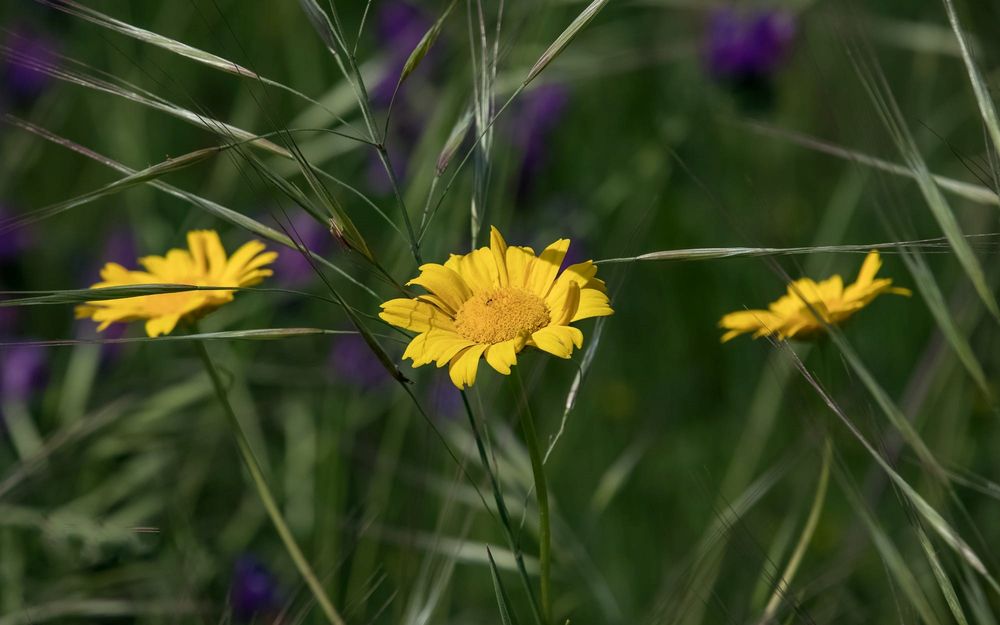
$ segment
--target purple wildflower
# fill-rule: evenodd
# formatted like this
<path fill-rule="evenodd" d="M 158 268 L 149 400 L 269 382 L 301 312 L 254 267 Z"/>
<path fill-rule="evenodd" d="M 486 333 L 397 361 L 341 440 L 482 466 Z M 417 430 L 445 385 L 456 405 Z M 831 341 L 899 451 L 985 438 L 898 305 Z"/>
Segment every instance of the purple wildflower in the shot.
<path fill-rule="evenodd" d="M 37 99 L 46 89 L 53 80 L 42 68 L 53 65 L 57 58 L 56 47 L 49 38 L 22 27 L 8 35 L 4 43 L 6 50 L 6 61 L 2 69 L 4 91 L 16 105 L 25 106 Z"/>
<path fill-rule="evenodd" d="M 462 411 L 462 400 L 460 392 L 446 376 L 437 375 L 433 382 L 428 397 L 429 414 L 442 420 L 455 418 Z"/>
<path fill-rule="evenodd" d="M 5 399 L 26 400 L 35 392 L 43 388 L 47 382 L 46 349 L 36 345 L 20 344 L 0 348 L 0 397 Z"/>
<path fill-rule="evenodd" d="M 522 159 L 518 184 L 518 198 L 523 197 L 530 189 L 546 162 L 549 151 L 550 136 L 562 118 L 570 97 L 569 91 L 565 86 L 557 84 L 547 84 L 536 88 L 525 95 L 521 105 L 513 119 L 513 144 L 520 150 Z"/>
<path fill-rule="evenodd" d="M 312 216 L 303 212 L 298 212 L 290 217 L 290 224 L 283 222 L 287 229 L 289 236 L 304 246 L 307 250 L 320 254 L 325 254 L 330 250 L 332 237 L 329 231 Z M 287 286 L 301 285 L 316 276 L 313 266 L 300 250 L 287 248 L 279 251 L 278 256 L 273 266 L 275 277 L 283 284 Z"/>
<path fill-rule="evenodd" d="M 15 260 L 30 246 L 30 232 L 22 227 L 14 227 L 13 223 L 17 218 L 13 211 L 10 207 L 0 203 L 0 263 Z"/>
<path fill-rule="evenodd" d="M 17 313 L 15 309 L 11 307 L 0 307 L 0 338 L 11 335 L 16 322 Z"/>
<path fill-rule="evenodd" d="M 381 363 L 361 336 L 357 335 L 344 335 L 336 338 L 329 359 L 330 366 L 337 378 L 362 390 L 370 390 L 382 385 L 390 379 L 389 375 Z"/>
<path fill-rule="evenodd" d="M 406 62 L 410 55 L 432 24 L 431 18 L 420 8 L 408 2 L 397 0 L 392 0 L 383 5 L 378 11 L 376 32 L 381 45 L 387 56 L 387 65 L 383 77 L 373 88 L 371 94 L 373 103 L 378 107 L 385 107 L 389 105 L 399 77 Z M 429 59 L 425 58 L 423 66 Z"/>
<path fill-rule="evenodd" d="M 234 620 L 242 622 L 249 622 L 257 615 L 273 611 L 278 608 L 278 586 L 276 578 L 265 565 L 252 555 L 243 555 L 235 563 L 229 595 L 229 599 L 233 612 Z"/>
<path fill-rule="evenodd" d="M 413 51 L 433 24 L 433 18 L 420 7 L 404 0 L 389 0 L 379 8 L 376 20 L 376 34 L 385 58 L 384 72 L 369 93 L 374 107 L 385 109 L 391 103 L 401 72 Z M 431 85 L 431 77 L 437 66 L 438 53 L 436 45 L 425 56 L 418 67 L 399 88 L 392 114 L 392 121 L 385 142 L 389 152 L 389 159 L 399 180 L 404 179 L 412 151 L 423 132 L 430 107 L 424 102 L 416 100 L 418 95 L 429 95 L 425 92 Z M 383 195 L 391 193 L 391 183 L 377 154 L 373 150 L 369 156 L 367 176 L 371 190 Z"/>
<path fill-rule="evenodd" d="M 123 227 L 114 229 L 105 239 L 102 253 L 99 257 L 105 262 L 112 262 L 120 264 L 127 267 L 133 266 L 136 260 L 137 254 L 135 240 L 131 230 Z"/>
<path fill-rule="evenodd" d="M 796 28 L 794 17 L 787 12 L 775 11 L 743 12 L 732 8 L 723 8 L 714 12 L 709 21 L 705 41 L 705 59 L 708 71 L 717 79 L 741 83 L 765 80 L 785 61 L 795 36 Z"/>

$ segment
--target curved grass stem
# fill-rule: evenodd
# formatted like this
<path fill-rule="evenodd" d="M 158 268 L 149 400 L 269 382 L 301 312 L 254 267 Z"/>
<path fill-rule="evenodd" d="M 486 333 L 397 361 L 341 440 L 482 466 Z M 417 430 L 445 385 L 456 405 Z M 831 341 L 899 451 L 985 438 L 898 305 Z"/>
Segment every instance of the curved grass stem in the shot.
<path fill-rule="evenodd" d="M 544 462 L 527 393 L 519 372 L 515 370 L 514 376 L 522 404 L 519 411 L 520 422 L 531 464 L 539 514 L 540 593 L 543 614 L 546 622 L 551 622 L 551 532 L 550 513 L 547 486 L 544 471 Z"/>
<path fill-rule="evenodd" d="M 220 375 L 213 362 L 203 341 L 196 341 L 196 349 L 212 382 L 215 392 L 226 415 L 234 435 L 239 453 L 256 488 L 260 499 L 286 549 L 327 619 L 331 625 L 345 625 L 344 621 L 326 594 L 314 571 L 299 547 L 282 515 L 244 431 L 238 420 L 230 402 Z"/>
<path fill-rule="evenodd" d="M 467 395 L 466 391 L 462 390 L 461 395 L 465 409 L 474 437 L 481 463 L 489 477 L 502 528 L 510 548 L 513 553 L 519 574 L 532 608 L 532 612 L 536 625 L 546 625 L 547 621 L 544 616 L 533 591 L 518 540 L 515 535 L 508 510 L 505 503 L 499 480 L 490 463 L 483 438 Z"/>

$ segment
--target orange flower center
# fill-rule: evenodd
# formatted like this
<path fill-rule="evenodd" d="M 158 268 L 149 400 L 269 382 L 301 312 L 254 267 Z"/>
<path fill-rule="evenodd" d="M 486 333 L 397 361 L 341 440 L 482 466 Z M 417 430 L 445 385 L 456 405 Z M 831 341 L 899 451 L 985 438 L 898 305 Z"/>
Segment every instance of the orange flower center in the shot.
<path fill-rule="evenodd" d="M 528 335 L 550 324 L 550 315 L 545 303 L 537 296 L 523 289 L 512 287 L 503 287 L 491 291 L 477 294 L 464 303 L 455 318 L 456 329 L 464 338 L 479 344 L 496 344 L 524 335 Z"/>

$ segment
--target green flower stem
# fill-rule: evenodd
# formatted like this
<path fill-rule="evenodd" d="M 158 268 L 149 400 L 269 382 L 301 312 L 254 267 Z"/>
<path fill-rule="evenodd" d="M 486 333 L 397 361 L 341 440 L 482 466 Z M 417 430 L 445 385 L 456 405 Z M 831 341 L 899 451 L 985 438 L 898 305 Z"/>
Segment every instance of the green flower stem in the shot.
<path fill-rule="evenodd" d="M 215 391 L 227 417 L 236 440 L 238 450 L 257 490 L 259 497 L 288 552 L 329 622 L 333 625 L 345 625 L 344 621 L 329 599 L 309 563 L 298 546 L 280 511 L 273 495 L 267 483 L 260 465 L 230 403 L 219 373 L 212 362 L 204 341 L 196 341 L 197 350 L 210 377 Z"/>
<path fill-rule="evenodd" d="M 520 421 L 532 468 L 534 483 L 539 511 L 540 588 L 542 609 L 546 622 L 551 622 L 551 537 L 550 514 L 547 486 L 544 471 L 544 463 L 527 394 L 519 372 L 515 369 L 514 376 L 522 403 L 520 414 Z"/>
<path fill-rule="evenodd" d="M 537 625 L 544 625 L 545 619 L 532 589 L 519 544 L 514 534 L 509 513 L 505 504 L 499 481 L 489 462 L 489 458 L 470 403 L 466 391 L 462 390 L 461 395 L 474 437 L 481 462 L 489 477 L 500 520 L 510 547 L 514 555 L 516 564 L 523 584 L 530 601 L 534 618 Z"/>

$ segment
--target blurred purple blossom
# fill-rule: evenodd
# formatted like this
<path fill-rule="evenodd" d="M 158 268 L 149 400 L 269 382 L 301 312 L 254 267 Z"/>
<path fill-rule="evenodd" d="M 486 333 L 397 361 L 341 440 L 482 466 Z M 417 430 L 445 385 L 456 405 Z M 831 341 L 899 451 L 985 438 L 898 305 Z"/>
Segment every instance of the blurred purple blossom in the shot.
<path fill-rule="evenodd" d="M 512 141 L 521 154 L 522 159 L 517 192 L 519 198 L 523 197 L 529 190 L 545 165 L 549 152 L 550 136 L 561 120 L 570 99 L 570 92 L 566 86 L 558 84 L 545 84 L 526 93 L 512 120 Z"/>
<path fill-rule="evenodd" d="M 128 267 L 134 266 L 137 258 L 136 243 L 131 229 L 124 227 L 118 227 L 109 234 L 105 239 L 101 255 L 102 262 L 113 262 Z"/>
<path fill-rule="evenodd" d="M 382 195 L 387 195 L 392 192 L 392 185 L 386 170 L 377 153 L 372 151 L 369 157 L 367 167 L 367 177 L 369 188 Z M 406 151 L 402 150 L 398 140 L 387 146 L 389 160 L 393 167 L 394 172 L 399 180 L 405 179 L 409 158 L 407 153 L 409 146 Z M 402 133 L 397 132 L 397 138 L 402 138 L 406 143 L 410 143 Z"/>
<path fill-rule="evenodd" d="M 446 375 L 436 375 L 431 386 L 428 395 L 429 414 L 433 417 L 443 420 L 455 418 L 462 409 L 462 400 L 460 392 Z"/>
<path fill-rule="evenodd" d="M 55 64 L 58 56 L 55 43 L 48 37 L 27 28 L 21 27 L 9 31 L 4 43 L 6 50 L 5 60 L 2 70 L 4 93 L 17 105 L 27 105 L 39 97 L 52 82 L 52 78 L 39 68 Z"/>
<path fill-rule="evenodd" d="M 380 46 L 387 56 L 387 65 L 382 79 L 372 88 L 371 95 L 373 104 L 378 107 L 388 107 L 399 77 L 408 58 L 433 23 L 431 17 L 420 8 L 411 3 L 400 0 L 390 0 L 379 8 L 376 31 Z M 433 64 L 433 56 L 423 58 L 421 65 Z"/>
<path fill-rule="evenodd" d="M 17 217 L 11 207 L 0 202 L 0 263 L 15 260 L 31 245 L 31 235 L 29 230 L 23 227 L 12 228 L 12 223 Z"/>
<path fill-rule="evenodd" d="M 233 612 L 234 620 L 242 622 L 248 622 L 261 613 L 266 613 L 277 609 L 279 601 L 277 580 L 267 567 L 254 556 L 248 554 L 240 557 L 235 563 L 229 595 L 229 599 Z"/>
<path fill-rule="evenodd" d="M 330 251 L 332 239 L 330 232 L 311 215 L 300 211 L 290 217 L 290 224 L 283 219 L 282 224 L 287 228 L 289 236 L 313 252 L 323 255 Z M 275 278 L 284 285 L 289 286 L 302 285 L 316 276 L 313 266 L 300 250 L 288 248 L 278 249 L 278 256 L 273 266 Z"/>
<path fill-rule="evenodd" d="M 4 347 L 0 347 L 0 397 L 5 399 L 26 400 L 35 392 L 43 388 L 47 380 L 47 367 L 46 348 L 37 345 L 19 344 Z"/>
<path fill-rule="evenodd" d="M 16 321 L 17 314 L 15 308 L 11 307 L 0 308 L 0 338 L 10 336 L 13 332 Z"/>
<path fill-rule="evenodd" d="M 388 0 L 378 10 L 375 29 L 379 47 L 385 57 L 384 73 L 370 91 L 372 105 L 385 110 L 389 107 L 401 73 L 410 56 L 434 22 L 432 16 L 415 4 L 402 0 Z M 400 87 L 392 111 L 391 122 L 384 142 L 388 151 L 388 157 L 399 180 L 405 179 L 411 154 L 423 131 L 431 107 L 417 100 L 416 96 L 426 91 L 438 64 L 438 42 L 426 55 L 416 69 Z M 369 155 L 367 174 L 369 188 L 382 195 L 387 195 L 392 191 L 391 182 L 377 153 L 373 149 Z"/>
<path fill-rule="evenodd" d="M 330 354 L 329 361 L 330 366 L 338 380 L 357 387 L 362 390 L 370 390 L 382 385 L 391 379 L 384 367 L 361 336 L 357 335 L 343 335 L 336 337 Z"/>
<path fill-rule="evenodd" d="M 705 59 L 708 71 L 717 79 L 744 82 L 766 79 L 784 62 L 787 57 L 796 33 L 795 18 L 789 13 L 777 10 L 748 12 L 728 7 L 714 11 L 709 19 L 705 40 Z"/>

